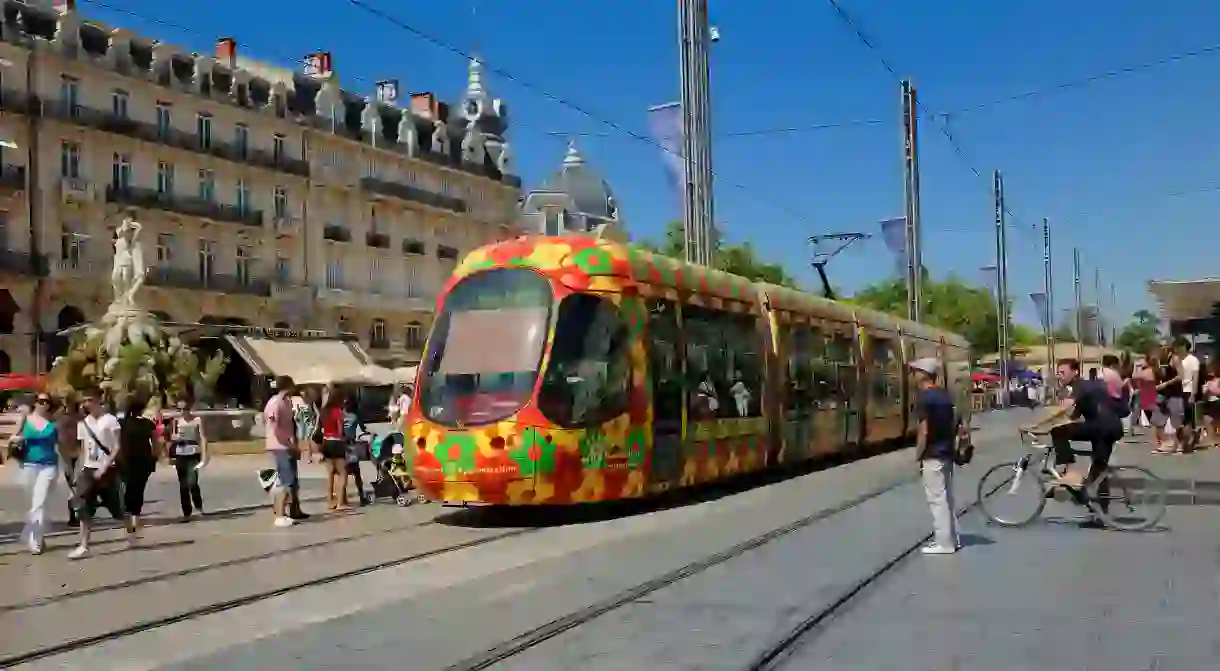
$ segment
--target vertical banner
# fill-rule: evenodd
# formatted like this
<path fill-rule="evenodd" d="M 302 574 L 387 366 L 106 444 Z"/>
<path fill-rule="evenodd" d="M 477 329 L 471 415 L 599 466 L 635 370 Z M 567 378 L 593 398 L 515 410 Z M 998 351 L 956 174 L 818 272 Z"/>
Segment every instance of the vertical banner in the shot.
<path fill-rule="evenodd" d="M 905 279 L 907 275 L 906 217 L 897 217 L 880 222 L 881 232 L 883 241 L 889 251 L 895 258 L 895 269 L 898 276 Z"/>
<path fill-rule="evenodd" d="M 1049 319 L 1049 314 L 1047 308 L 1047 294 L 1043 292 L 1034 292 L 1030 294 L 1030 298 L 1037 311 L 1041 326 L 1044 332 L 1049 332 L 1051 327 L 1048 323 Z"/>
<path fill-rule="evenodd" d="M 682 109 L 680 103 L 674 102 L 649 108 L 649 128 L 654 139 L 663 149 L 662 157 L 670 187 L 676 200 L 683 203 L 684 185 L 686 177 L 682 152 Z"/>

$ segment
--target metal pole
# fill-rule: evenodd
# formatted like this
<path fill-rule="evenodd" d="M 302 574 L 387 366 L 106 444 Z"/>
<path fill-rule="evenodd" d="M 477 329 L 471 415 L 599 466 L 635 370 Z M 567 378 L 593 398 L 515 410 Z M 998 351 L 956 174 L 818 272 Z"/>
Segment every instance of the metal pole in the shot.
<path fill-rule="evenodd" d="M 685 259 L 691 263 L 698 263 L 701 247 L 699 232 L 696 177 L 694 167 L 694 134 L 692 118 L 692 107 L 694 103 L 692 88 L 695 78 L 692 71 L 690 43 L 693 38 L 690 30 L 691 0 L 679 0 L 678 5 L 680 76 L 680 101 L 682 120 L 683 196 L 683 222 Z"/>
<path fill-rule="evenodd" d="M 1048 376 L 1052 375 L 1055 367 L 1055 342 L 1053 318 L 1054 313 L 1053 306 L 1053 281 L 1050 228 L 1048 218 L 1044 218 L 1043 223 L 1044 277 L 1044 290 L 1046 295 L 1044 312 L 1042 316 L 1045 328 L 1045 334 L 1047 361 L 1046 371 L 1044 375 L 1043 386 L 1047 386 L 1049 382 Z"/>
<path fill-rule="evenodd" d="M 717 235 L 715 230 L 712 157 L 712 108 L 710 98 L 710 57 L 711 29 L 708 12 L 708 0 L 696 0 L 696 49 L 699 72 L 697 87 L 700 103 L 698 110 L 698 120 L 700 128 L 700 173 L 703 199 L 701 203 L 703 209 L 704 237 L 704 265 L 710 266 L 714 263 Z"/>
<path fill-rule="evenodd" d="M 1007 259 L 1006 240 L 1005 211 L 1002 174 L 998 170 L 993 173 L 993 186 L 995 206 L 997 287 L 997 322 L 1000 360 L 999 369 L 1004 390 L 1001 394 L 1001 407 L 1007 407 L 1006 395 L 1009 378 L 1010 355 L 1008 337 Z"/>
<path fill-rule="evenodd" d="M 918 125 L 918 104 L 916 88 L 912 85 L 909 89 L 911 115 L 910 120 L 911 192 L 912 209 L 910 222 L 911 234 L 911 255 L 913 259 L 913 268 L 915 321 L 920 321 L 922 314 L 922 282 L 923 276 L 922 245 L 921 195 L 920 182 Z"/>
<path fill-rule="evenodd" d="M 1100 346 L 1103 344 L 1104 338 L 1103 314 L 1102 310 L 1101 277 L 1099 268 L 1095 268 L 1094 277 L 1094 292 L 1096 304 L 1095 315 L 1096 345 Z"/>
<path fill-rule="evenodd" d="M 710 102 L 709 95 L 710 83 L 707 46 L 710 40 L 710 30 L 707 11 L 707 0 L 679 0 L 678 5 L 682 95 L 683 141 L 686 175 L 686 213 L 683 220 L 688 250 L 686 256 L 688 261 L 705 265 L 711 265 L 714 240 L 713 222 Z"/>
<path fill-rule="evenodd" d="M 1083 318 L 1081 292 L 1080 261 L 1079 249 L 1074 247 L 1073 254 L 1074 289 L 1075 307 L 1075 325 L 1078 355 L 1077 358 L 1083 365 Z"/>
<path fill-rule="evenodd" d="M 1117 302 L 1116 285 L 1112 282 L 1110 285 L 1110 304 L 1111 326 L 1111 337 L 1110 341 L 1111 347 L 1117 347 Z"/>
<path fill-rule="evenodd" d="M 904 138 L 903 143 L 904 223 L 904 242 L 907 264 L 906 280 L 907 296 L 907 315 L 909 320 L 918 321 L 919 310 L 917 291 L 917 274 L 915 251 L 915 231 L 914 226 L 915 212 L 914 193 L 913 118 L 914 112 L 911 94 L 911 85 L 909 80 L 902 80 L 901 85 Z"/>

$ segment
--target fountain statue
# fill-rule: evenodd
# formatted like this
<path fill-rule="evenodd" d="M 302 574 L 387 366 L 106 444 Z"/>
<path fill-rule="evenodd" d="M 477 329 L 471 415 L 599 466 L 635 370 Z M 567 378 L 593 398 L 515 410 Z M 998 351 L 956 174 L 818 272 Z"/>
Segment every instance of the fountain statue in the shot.
<path fill-rule="evenodd" d="M 69 394 L 83 386 L 98 385 L 117 401 L 135 394 L 167 400 L 212 387 L 228 360 L 220 352 L 205 363 L 201 362 L 195 350 L 164 329 L 156 317 L 141 307 L 137 298 L 147 273 L 140 236 L 143 226 L 132 217 L 125 217 L 116 231 L 111 279 L 113 298 L 106 312 L 98 322 L 88 326 L 76 336 L 69 352 L 55 361 L 51 372 L 52 386 L 61 393 Z"/>

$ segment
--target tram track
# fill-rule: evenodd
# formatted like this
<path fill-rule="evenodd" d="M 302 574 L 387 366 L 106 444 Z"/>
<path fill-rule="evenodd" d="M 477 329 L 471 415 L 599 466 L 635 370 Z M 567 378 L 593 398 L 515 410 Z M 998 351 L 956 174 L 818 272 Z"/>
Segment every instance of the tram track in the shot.
<path fill-rule="evenodd" d="M 824 509 L 746 540 L 725 550 L 709 555 L 662 575 L 619 592 L 609 597 L 544 624 L 465 659 L 445 667 L 443 671 L 477 671 L 488 668 L 517 656 L 574 629 L 639 600 L 648 595 L 704 572 L 781 538 L 847 511 L 918 480 L 918 476 L 907 476 L 866 492 L 832 507 Z"/>
<path fill-rule="evenodd" d="M 527 527 L 513 530 L 388 560 L 252 593 L 160 617 L 151 618 L 96 634 L 79 637 L 0 658 L 0 668 L 8 668 L 118 640 L 132 635 L 223 612 L 306 589 L 322 586 L 435 557 L 541 531 L 543 527 Z"/>

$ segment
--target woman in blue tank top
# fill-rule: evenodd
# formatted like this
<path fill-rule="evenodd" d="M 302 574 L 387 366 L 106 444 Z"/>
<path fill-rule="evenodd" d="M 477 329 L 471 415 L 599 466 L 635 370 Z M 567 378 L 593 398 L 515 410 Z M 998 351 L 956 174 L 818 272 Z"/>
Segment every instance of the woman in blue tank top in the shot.
<path fill-rule="evenodd" d="M 59 432 L 51 414 L 51 397 L 44 393 L 38 393 L 32 412 L 20 419 L 12 440 L 18 444 L 18 453 L 21 464 L 21 478 L 31 498 L 30 508 L 22 534 L 23 539 L 32 554 L 42 554 L 46 522 L 46 504 L 58 478 L 60 455 Z"/>

